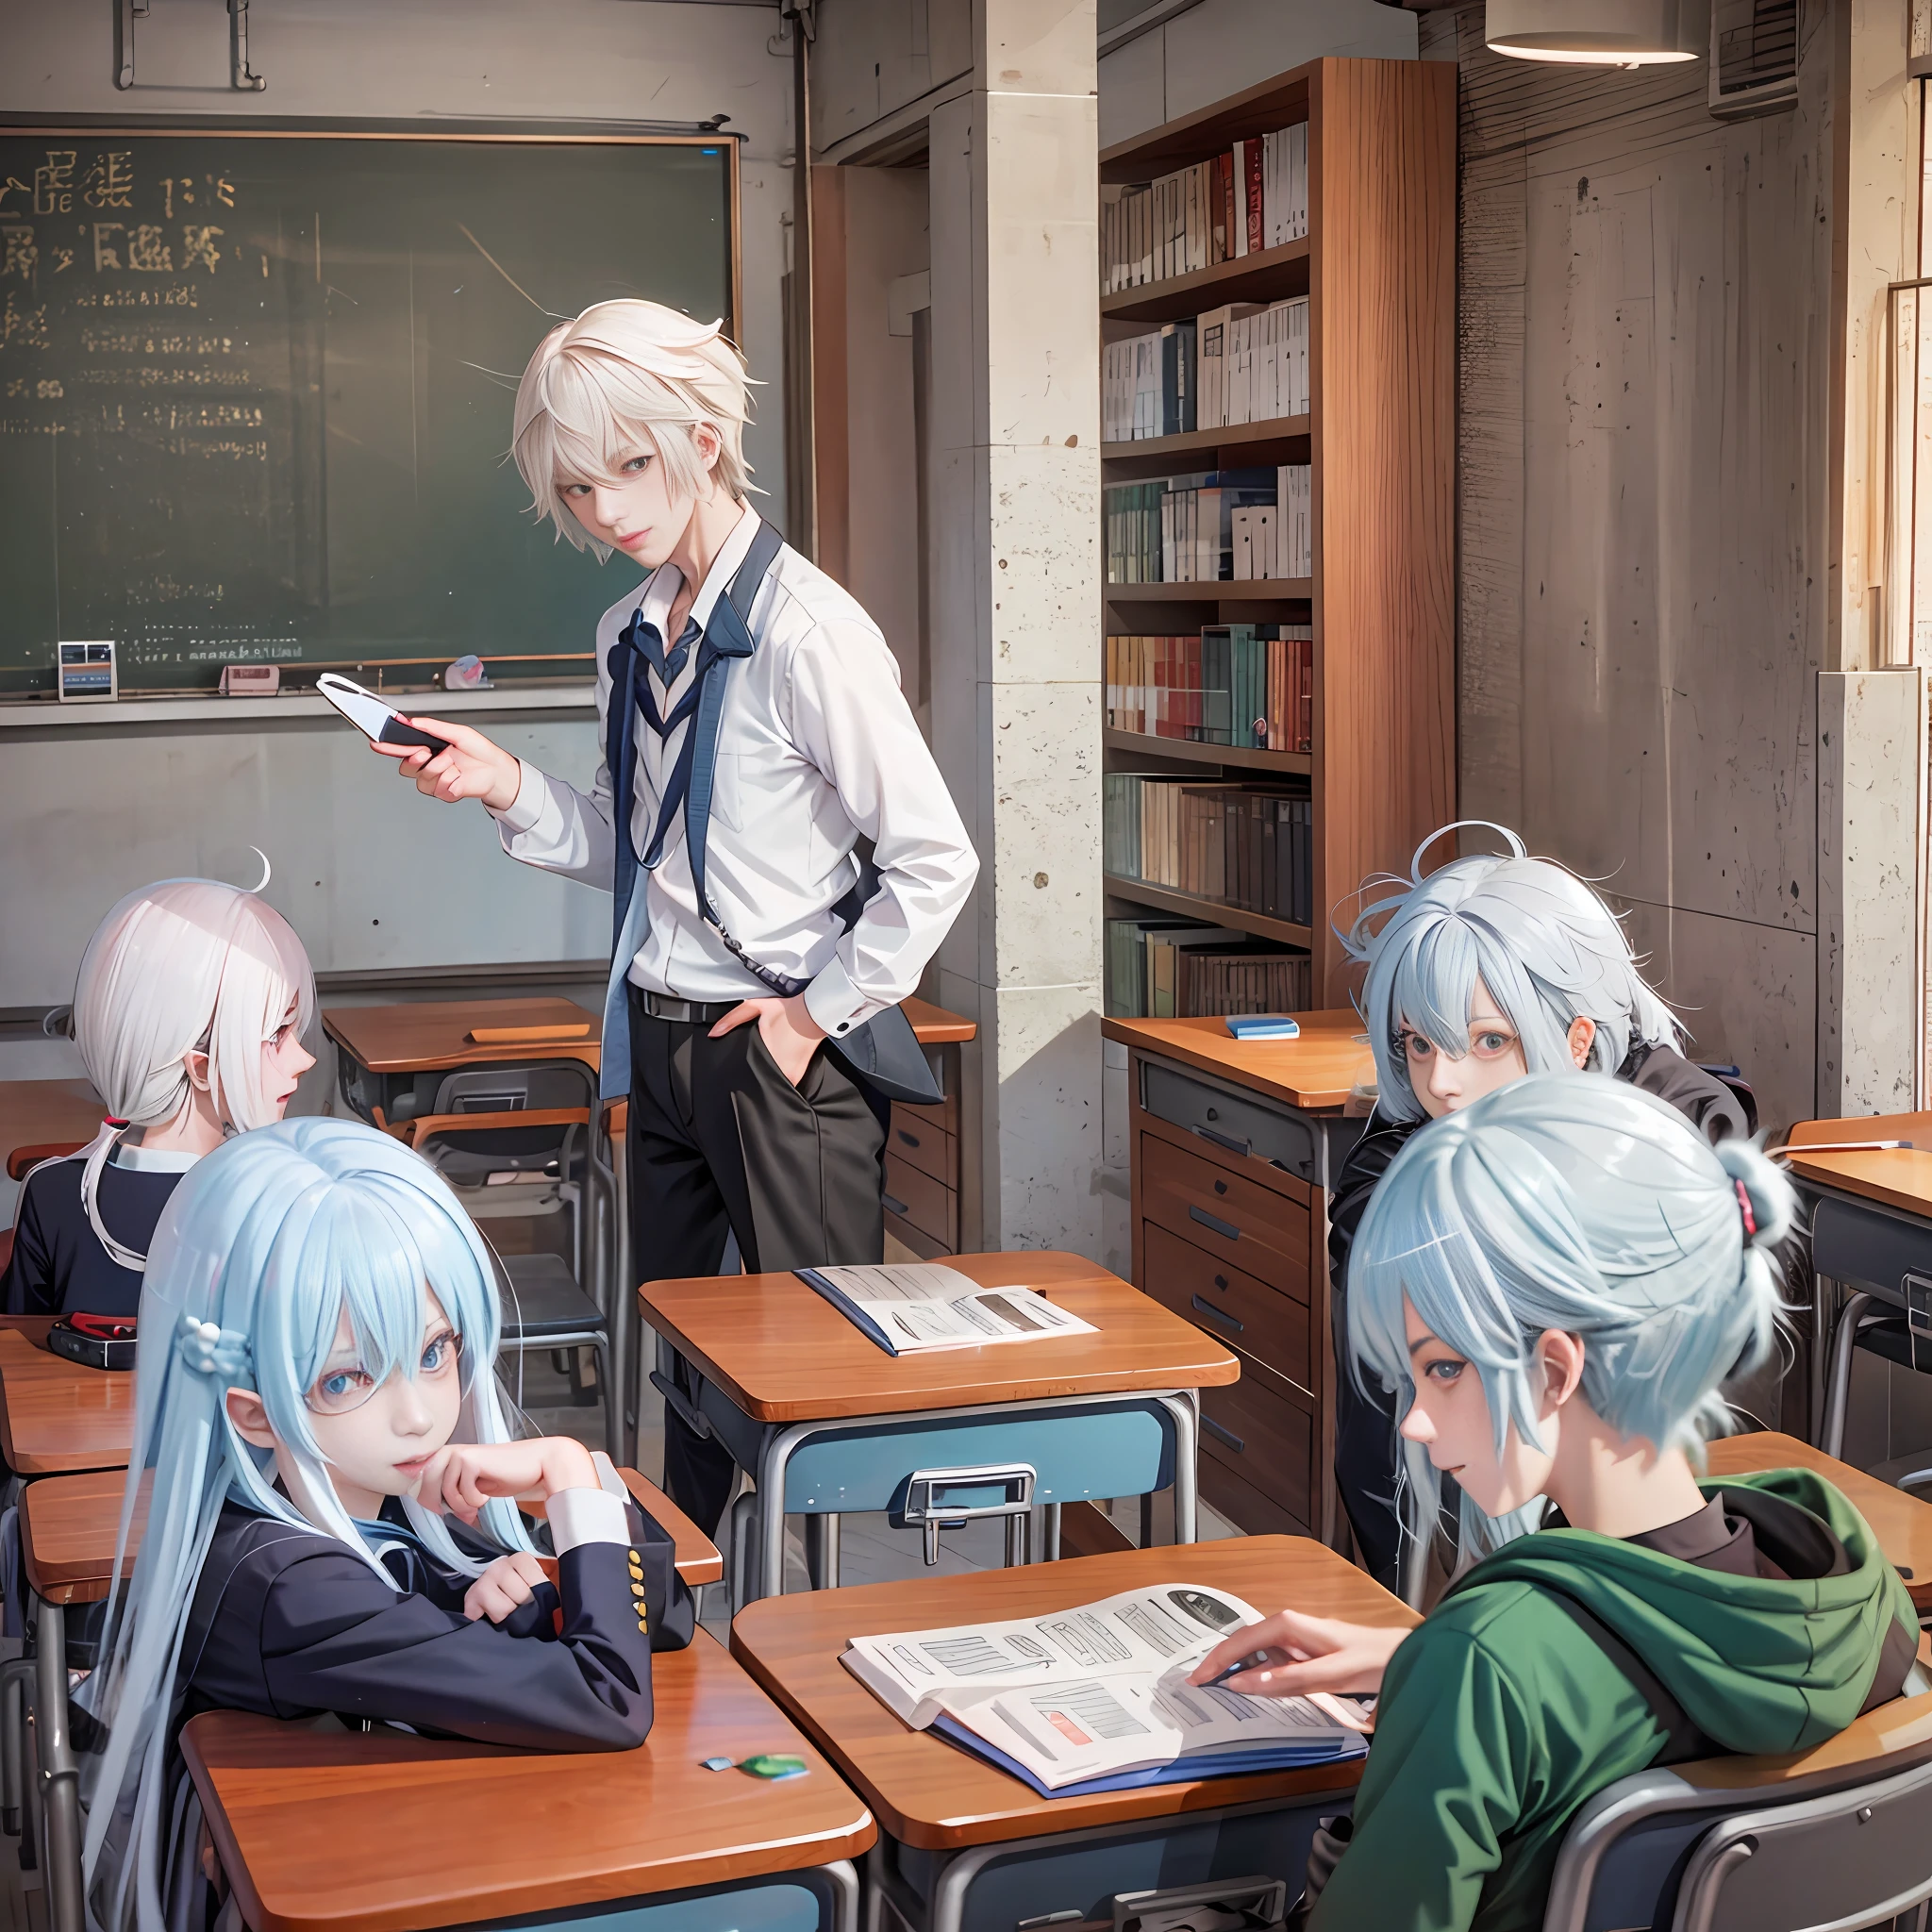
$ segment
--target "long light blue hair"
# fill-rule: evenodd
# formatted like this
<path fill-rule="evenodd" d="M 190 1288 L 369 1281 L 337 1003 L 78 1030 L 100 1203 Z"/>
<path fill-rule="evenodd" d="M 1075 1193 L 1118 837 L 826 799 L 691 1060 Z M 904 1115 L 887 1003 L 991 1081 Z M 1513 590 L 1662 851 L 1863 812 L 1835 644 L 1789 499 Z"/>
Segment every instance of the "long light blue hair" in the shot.
<path fill-rule="evenodd" d="M 1470 1007 L 1479 977 L 1520 1037 L 1529 1073 L 1573 1069 L 1566 1034 L 1578 1016 L 1591 1020 L 1597 1031 L 1585 1070 L 1615 1073 L 1636 1041 L 1676 1046 L 1684 1028 L 1641 976 L 1619 921 L 1591 886 L 1555 861 L 1529 858 L 1518 834 L 1487 822 L 1469 821 L 1442 827 L 1417 848 L 1407 878 L 1382 875 L 1365 881 L 1351 928 L 1338 935 L 1352 957 L 1369 965 L 1360 1003 L 1377 1072 L 1379 1109 L 1393 1121 L 1424 1118 L 1397 1036 L 1405 1024 L 1454 1058 L 1469 1052 Z M 1441 840 L 1465 827 L 1491 831 L 1507 842 L 1508 854 L 1459 858 L 1424 874 L 1424 857 Z"/>
<path fill-rule="evenodd" d="M 455 1441 L 501 1441 L 510 1438 L 493 1374 L 501 1321 L 490 1250 L 442 1179 L 422 1158 L 367 1125 L 312 1116 L 268 1125 L 232 1139 L 192 1167 L 174 1193 L 156 1231 L 142 1297 L 136 1374 L 137 1423 L 114 1573 L 118 1588 L 143 1473 L 152 1473 L 151 1509 L 127 1593 L 110 1619 L 86 1704 L 108 1726 L 105 1751 L 89 1765 L 90 1809 L 83 1859 L 97 1919 L 112 1932 L 165 1924 L 159 1889 L 170 1824 L 161 1813 L 182 1639 L 204 1563 L 225 1503 L 336 1538 L 395 1587 L 336 1494 L 303 1401 L 330 1353 L 346 1307 L 365 1369 L 379 1382 L 395 1371 L 414 1375 L 423 1341 L 425 1282 L 462 1340 L 462 1407 Z M 225 1410 L 230 1387 L 255 1391 L 292 1467 L 289 1496 L 277 1491 L 275 1456 L 242 1440 Z M 472 1575 L 481 1567 L 457 1548 L 441 1515 L 405 1499 L 409 1524 L 446 1565 Z M 484 1531 L 506 1550 L 531 1548 L 512 1502 L 485 1505 Z"/>
<path fill-rule="evenodd" d="M 1352 1370 L 1360 1387 L 1367 1370 L 1396 1391 L 1400 1415 L 1414 1402 L 1403 1304 L 1480 1374 L 1500 1456 L 1509 1426 L 1539 1449 L 1537 1345 L 1544 1331 L 1560 1330 L 1583 1339 L 1582 1395 L 1622 1435 L 1700 1456 L 1702 1441 L 1730 1429 L 1731 1412 L 1717 1385 L 1766 1359 L 1777 1331 L 1780 1275 L 1772 1251 L 1792 1224 L 1796 1201 L 1789 1180 L 1747 1140 L 1713 1146 L 1679 1112 L 1653 1095 L 1604 1074 L 1529 1074 L 1424 1127 L 1409 1139 L 1375 1189 L 1352 1248 L 1347 1287 Z M 1438 1524 L 1441 1483 L 1423 1445 L 1402 1441 L 1406 1526 L 1426 1545 Z M 1485 1516 L 1462 1497 L 1462 1552 L 1472 1557 L 1538 1525 L 1542 1501 L 1499 1520 Z"/>

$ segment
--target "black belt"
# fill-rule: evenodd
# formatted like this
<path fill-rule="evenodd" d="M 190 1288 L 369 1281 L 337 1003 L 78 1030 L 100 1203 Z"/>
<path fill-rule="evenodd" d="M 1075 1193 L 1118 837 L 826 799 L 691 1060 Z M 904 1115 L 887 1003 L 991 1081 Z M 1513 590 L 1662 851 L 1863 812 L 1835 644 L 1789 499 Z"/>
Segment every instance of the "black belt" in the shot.
<path fill-rule="evenodd" d="M 649 1016 L 675 1023 L 708 1025 L 715 1023 L 738 1008 L 744 1002 L 738 1000 L 716 1002 L 693 1002 L 639 988 L 638 991 L 644 1012 Z"/>

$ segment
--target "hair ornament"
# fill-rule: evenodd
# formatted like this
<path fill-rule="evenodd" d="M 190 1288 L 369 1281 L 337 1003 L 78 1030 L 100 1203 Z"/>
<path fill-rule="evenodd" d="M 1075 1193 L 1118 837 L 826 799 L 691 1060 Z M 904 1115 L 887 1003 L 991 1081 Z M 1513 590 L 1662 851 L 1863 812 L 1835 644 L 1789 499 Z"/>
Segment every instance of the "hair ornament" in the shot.
<path fill-rule="evenodd" d="M 1733 1184 L 1738 1197 L 1747 1241 L 1755 1240 L 1758 1230 L 1757 1219 L 1748 1191 L 1742 1178 L 1734 1178 Z"/>
<path fill-rule="evenodd" d="M 229 1385 L 253 1386 L 252 1352 L 248 1337 L 242 1331 L 225 1329 L 213 1322 L 202 1322 L 191 1313 L 182 1315 L 176 1341 L 176 1352 L 186 1366 L 201 1374 L 219 1378 Z"/>

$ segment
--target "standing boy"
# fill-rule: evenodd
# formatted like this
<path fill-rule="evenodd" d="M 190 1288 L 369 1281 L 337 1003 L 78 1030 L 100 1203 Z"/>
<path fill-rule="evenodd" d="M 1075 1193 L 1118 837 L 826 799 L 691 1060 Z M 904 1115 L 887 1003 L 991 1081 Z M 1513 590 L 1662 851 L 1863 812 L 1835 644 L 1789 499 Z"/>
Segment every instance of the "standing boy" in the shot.
<path fill-rule="evenodd" d="M 539 516 L 603 561 L 615 550 L 648 572 L 600 620 L 595 649 L 603 760 L 589 794 L 522 761 L 466 725 L 419 718 L 450 749 L 403 754 L 401 768 L 427 796 L 484 803 L 509 856 L 614 892 L 614 947 L 603 1037 L 603 1094 L 627 1097 L 633 1255 L 657 1278 L 714 1274 L 732 1232 L 751 1271 L 882 1259 L 882 1102 L 852 1067 L 871 1064 L 866 1027 L 909 994 L 970 891 L 978 865 L 947 790 L 900 691 L 895 659 L 863 608 L 751 511 L 741 437 L 748 411 L 743 361 L 717 329 L 644 300 L 603 303 L 550 332 L 532 358 L 517 394 L 513 453 Z M 666 1489 L 703 1527 L 718 1524 L 735 1474 L 728 1452 L 692 1428 L 673 1405 L 666 1414 Z M 859 838 L 871 840 L 877 884 L 860 905 Z"/>

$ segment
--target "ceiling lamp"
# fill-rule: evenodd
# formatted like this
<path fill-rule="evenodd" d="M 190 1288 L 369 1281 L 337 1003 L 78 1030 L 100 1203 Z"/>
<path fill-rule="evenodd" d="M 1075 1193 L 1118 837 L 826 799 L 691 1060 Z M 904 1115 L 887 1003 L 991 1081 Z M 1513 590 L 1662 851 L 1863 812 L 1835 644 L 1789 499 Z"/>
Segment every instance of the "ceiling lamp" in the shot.
<path fill-rule="evenodd" d="M 1686 61 L 1706 54 L 1709 29 L 1709 0 L 1486 0 L 1486 43 L 1493 53 L 1523 58 L 1552 62 L 1632 68 L 1647 64 Z"/>

